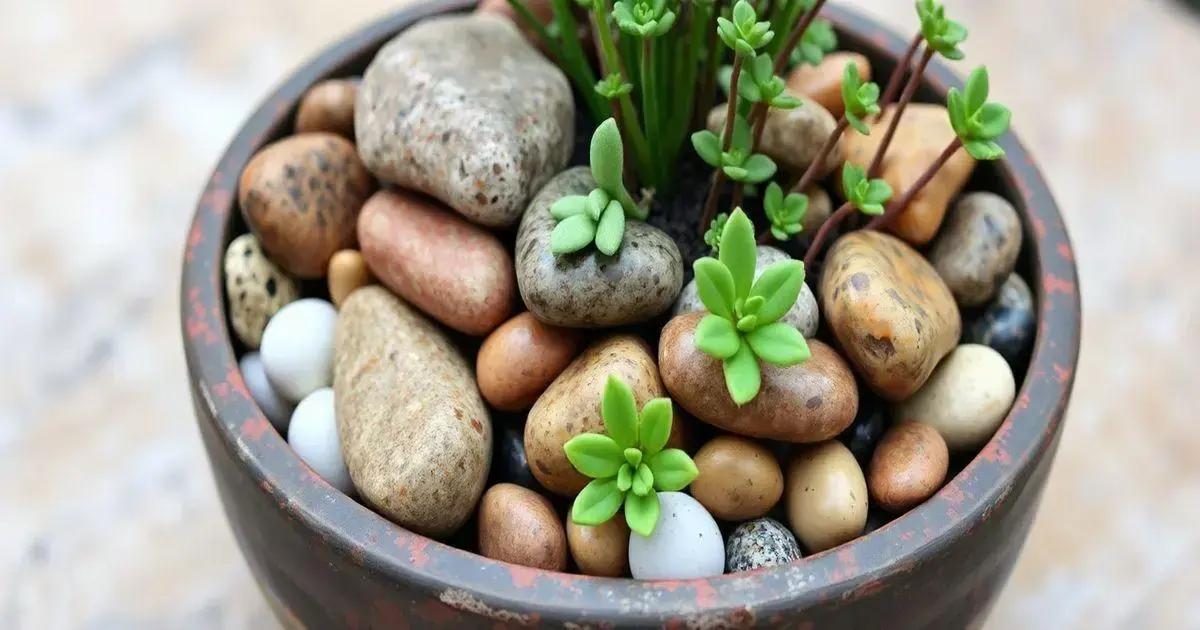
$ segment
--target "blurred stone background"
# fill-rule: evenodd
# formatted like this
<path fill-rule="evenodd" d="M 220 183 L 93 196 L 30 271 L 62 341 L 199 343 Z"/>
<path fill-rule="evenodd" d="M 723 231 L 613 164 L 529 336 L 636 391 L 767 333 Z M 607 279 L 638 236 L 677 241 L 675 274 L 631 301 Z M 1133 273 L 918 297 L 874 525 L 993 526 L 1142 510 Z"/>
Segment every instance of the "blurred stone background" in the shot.
<path fill-rule="evenodd" d="M 0 2 L 0 202 L 0 543 L 0 628 L 267 628 L 274 624 L 224 521 L 191 414 L 177 323 L 177 278 L 185 228 L 204 178 L 245 115 L 282 75 L 342 35 L 399 5 L 395 1 L 241 0 Z M 949 0 L 950 11 L 972 28 L 968 62 L 989 64 L 994 93 L 1014 109 L 1014 123 L 1046 172 L 1072 230 L 1082 277 L 1085 317 L 1084 346 L 1074 399 L 1058 459 L 1026 551 L 990 620 L 991 628 L 1200 627 L 1200 434 L 1196 421 L 1200 286 L 1189 274 L 1200 268 L 1200 126 L 1197 114 L 1200 19 L 1181 5 L 1165 0 Z M 844 0 L 909 34 L 915 23 L 908 0 Z"/>

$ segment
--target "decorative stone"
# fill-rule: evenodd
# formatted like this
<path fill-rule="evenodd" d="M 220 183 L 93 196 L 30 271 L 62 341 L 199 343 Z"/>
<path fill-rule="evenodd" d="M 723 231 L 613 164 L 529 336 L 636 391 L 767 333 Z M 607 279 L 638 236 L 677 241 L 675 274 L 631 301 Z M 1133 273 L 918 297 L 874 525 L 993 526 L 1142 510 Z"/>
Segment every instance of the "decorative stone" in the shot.
<path fill-rule="evenodd" d="M 332 79 L 321 81 L 309 89 L 302 98 L 297 111 L 295 126 L 296 133 L 320 132 L 333 133 L 354 141 L 355 137 L 354 128 L 355 102 L 359 79 Z"/>
<path fill-rule="evenodd" d="M 556 377 L 562 372 L 578 353 L 581 345 L 581 337 L 577 331 L 548 325 L 537 320 L 532 314 L 525 312 L 507 321 L 488 336 L 480 348 L 476 365 L 476 375 L 480 391 L 489 404 L 498 409 L 515 412 L 529 408 Z"/>
<path fill-rule="evenodd" d="M 978 306 L 988 302 L 1013 270 L 1020 252 L 1022 240 L 1021 223 L 1017 212 L 1007 200 L 990 192 L 975 192 L 963 196 L 952 208 L 930 252 L 929 259 L 962 307 Z"/>
<path fill-rule="evenodd" d="M 819 311 L 816 299 L 806 282 L 793 306 L 780 320 L 793 325 L 807 338 L 814 337 L 819 326 Z M 673 314 L 677 316 L 694 312 L 707 312 L 700 298 L 695 278 L 683 288 L 673 308 Z M 779 262 L 792 259 L 789 255 L 776 247 L 760 245 L 757 250 L 758 254 L 756 262 L 755 281 L 770 266 Z"/>
<path fill-rule="evenodd" d="M 724 542 L 719 529 L 712 516 L 692 497 L 680 492 L 659 492 L 660 516 L 656 528 L 648 538 L 633 531 L 629 541 L 629 563 L 633 578 L 648 580 L 678 580 L 708 577 L 722 574 L 725 566 Z"/>
<path fill-rule="evenodd" d="M 264 255 L 257 238 L 252 234 L 243 234 L 232 241 L 226 251 L 224 259 L 225 285 L 231 324 L 239 340 L 251 349 L 258 349 L 267 321 L 283 306 L 297 299 L 299 293 L 295 281 Z"/>
<path fill-rule="evenodd" d="M 782 171 L 796 175 L 803 173 L 816 158 L 821 147 L 835 129 L 837 121 L 831 113 L 814 101 L 808 100 L 800 107 L 788 110 L 770 108 L 761 142 L 758 151 L 770 157 Z M 707 119 L 707 128 L 720 136 L 723 131 L 727 104 L 722 104 L 712 109 Z M 818 178 L 823 178 L 834 170 L 842 161 L 836 145 L 818 171 Z"/>
<path fill-rule="evenodd" d="M 523 428 L 507 426 L 500 428 L 498 424 L 494 434 L 495 449 L 490 478 L 493 483 L 512 483 L 540 492 L 541 487 L 534 478 L 529 468 L 526 456 L 523 435 Z"/>
<path fill-rule="evenodd" d="M 374 278 L 369 269 L 362 255 L 358 250 L 346 249 L 337 252 L 331 257 L 327 275 L 328 289 L 331 299 L 335 305 L 340 307 L 348 295 L 355 290 L 374 282 Z"/>
<path fill-rule="evenodd" d="M 287 429 L 287 437 L 289 444 L 296 453 L 310 468 L 331 485 L 344 493 L 350 494 L 353 490 L 350 476 L 343 458 L 337 431 L 333 390 L 327 386 L 308 394 L 296 407 Z"/>
<path fill-rule="evenodd" d="M 955 136 L 945 107 L 936 104 L 910 103 L 906 108 L 881 167 L 880 175 L 899 195 L 919 179 Z M 919 246 L 928 243 L 937 232 L 951 200 L 957 196 L 974 169 L 975 161 L 965 150 L 959 150 L 937 173 L 908 206 L 889 226 L 888 230 L 912 244 Z M 862 165 L 870 164 L 896 108 L 889 105 L 879 121 L 871 125 L 872 133 L 868 136 L 852 132 L 844 135 L 841 143 L 843 160 Z"/>
<path fill-rule="evenodd" d="M 271 385 L 264 369 L 260 354 L 256 352 L 248 352 L 239 361 L 239 367 L 244 381 L 251 396 L 264 414 L 281 435 L 286 435 L 288 425 L 294 408 L 293 404 L 279 395 Z"/>
<path fill-rule="evenodd" d="M 856 460 L 864 467 L 868 464 L 879 441 L 889 425 L 886 406 L 870 390 L 862 389 L 859 393 L 859 408 L 854 422 L 838 437 L 855 456 Z"/>
<path fill-rule="evenodd" d="M 845 51 L 837 51 L 825 55 L 822 61 L 816 65 L 800 64 L 794 67 L 786 76 L 786 86 L 789 91 L 805 99 L 805 106 L 810 102 L 818 103 L 836 118 L 840 118 L 844 112 L 844 103 L 841 92 L 842 77 L 847 64 L 852 63 L 856 65 L 861 79 L 865 82 L 871 80 L 871 68 L 869 60 L 862 54 Z"/>
<path fill-rule="evenodd" d="M 868 477 L 868 490 L 873 501 L 882 508 L 893 513 L 903 513 L 931 497 L 941 486 L 947 474 L 949 463 L 949 454 L 945 442 L 936 429 L 920 422 L 902 421 L 889 429 L 877 447 L 870 462 Z"/>
<path fill-rule="evenodd" d="M 622 577 L 628 573 L 628 548 L 630 532 L 622 512 L 599 526 L 587 526 L 575 524 L 568 515 L 566 528 L 568 543 L 571 554 L 580 572 L 586 575 L 606 577 Z"/>
<path fill-rule="evenodd" d="M 926 423 L 936 429 L 943 437 L 950 451 L 956 453 L 972 453 L 988 441 L 1003 421 L 1011 407 L 1015 397 L 1015 381 L 1010 367 L 1001 355 L 989 347 L 975 344 L 960 345 L 944 359 L 921 390 L 894 408 L 894 417 L 897 422 L 908 420 Z"/>
<path fill-rule="evenodd" d="M 338 250 L 353 246 L 355 238 L 355 223 L 362 205 L 375 187 L 375 183 L 359 159 L 354 145 L 343 137 L 326 133 L 306 133 L 285 138 L 263 148 L 248 163 L 239 180 L 239 202 L 244 218 L 271 258 L 289 273 L 302 278 L 319 278 L 326 272 L 330 257 Z"/>
<path fill-rule="evenodd" d="M 480 553 L 486 557 L 514 564 L 553 571 L 564 571 L 567 561 L 567 539 L 563 527 L 552 505 L 546 498 L 531 490 L 514 484 L 503 483 L 490 487 L 480 500 L 478 526 L 478 542 Z"/>
<path fill-rule="evenodd" d="M 866 482 L 861 469 L 851 452 L 839 442 L 833 440 L 797 448 L 787 470 L 787 511 L 792 531 L 809 552 L 816 553 L 834 547 L 859 536 L 865 527 L 868 511 L 868 496 Z"/>
<path fill-rule="evenodd" d="M 535 478 L 550 492 L 573 498 L 590 480 L 575 470 L 566 457 L 563 447 L 571 438 L 583 433 L 605 433 L 600 411 L 600 400 L 609 375 L 619 378 L 632 389 L 639 411 L 649 400 L 665 395 L 650 349 L 640 338 L 627 334 L 618 334 L 603 338 L 593 343 L 560 374 L 538 399 L 528 414 L 525 426 L 526 455 Z M 671 447 L 681 446 L 683 418 L 676 414 L 672 426 Z"/>
<path fill-rule="evenodd" d="M 809 205 L 802 222 L 802 231 L 800 235 L 809 238 L 814 237 L 826 220 L 832 215 L 834 209 L 829 193 L 819 184 L 814 184 L 803 192 L 809 198 Z M 764 248 L 759 248 L 760 255 Z"/>
<path fill-rule="evenodd" d="M 557 256 L 550 251 L 550 236 L 557 223 L 548 210 L 554 202 L 567 195 L 585 195 L 596 186 L 587 167 L 577 167 L 559 174 L 539 192 L 521 221 L 516 240 L 516 274 L 520 293 L 529 311 L 542 321 L 559 326 L 587 328 L 620 326 L 649 320 L 666 311 L 679 295 L 683 278 L 682 258 L 677 245 L 667 234 L 640 221 L 628 220 L 621 248 L 614 256 L 607 256 L 590 247 L 573 254 Z"/>
<path fill-rule="evenodd" d="M 449 536 L 470 517 L 483 490 L 492 455 L 492 425 L 467 362 L 438 326 L 381 286 L 367 286 L 352 293 L 344 303 L 337 323 L 334 389 L 336 393 L 338 427 L 344 454 L 354 483 L 364 501 L 386 517 L 415 532 L 434 537 Z"/>
<path fill-rule="evenodd" d="M 833 349 L 817 339 L 807 340 L 812 355 L 809 360 L 799 365 L 783 368 L 761 362 L 761 390 L 753 400 L 739 407 L 734 403 L 727 390 L 721 361 L 705 354 L 695 347 L 695 329 L 705 314 L 692 313 L 672 319 L 663 330 L 659 346 L 659 362 L 663 381 L 675 402 L 702 421 L 740 435 L 792 442 L 812 442 L 833 438 L 851 424 L 857 411 L 858 397 L 854 377 L 849 367 Z"/>
<path fill-rule="evenodd" d="M 358 236 L 364 260 L 381 282 L 407 301 L 443 324 L 469 335 L 485 335 L 507 319 L 515 302 L 515 282 L 511 257 L 497 236 L 466 221 L 427 197 L 399 190 L 381 190 L 368 200 L 359 219 Z"/>
<path fill-rule="evenodd" d="M 333 343 L 337 312 L 329 302 L 314 298 L 306 298 L 288 304 L 270 320 L 263 334 L 261 354 L 264 369 L 274 389 L 286 399 L 297 402 L 317 389 L 330 386 L 332 382 Z"/>
<path fill-rule="evenodd" d="M 772 509 L 782 496 L 784 485 L 782 470 L 771 451 L 757 442 L 736 436 L 725 435 L 716 437 L 703 446 L 693 458 L 700 473 L 691 484 L 691 493 L 714 517 L 728 521 L 742 521 L 763 516 Z"/>
<path fill-rule="evenodd" d="M 562 72 L 529 44 L 508 18 L 486 12 L 464 15 L 451 14 L 424 18 L 387 43 L 369 66 L 359 89 L 355 122 L 359 150 L 365 164 L 378 178 L 435 196 L 472 221 L 492 228 L 514 225 L 534 193 L 567 165 L 574 142 L 574 102 L 570 86 Z"/>
<path fill-rule="evenodd" d="M 959 312 L 952 295 L 931 265 L 917 252 L 894 237 L 871 230 L 859 230 L 847 234 L 836 241 L 825 259 L 820 288 L 824 315 L 845 354 L 869 386 L 882 397 L 891 401 L 903 400 L 921 387 L 940 359 L 956 347 L 961 331 Z"/>
<path fill-rule="evenodd" d="M 1033 295 L 1027 283 L 1016 273 L 1009 275 L 998 291 L 997 296 L 980 315 L 966 324 L 963 338 L 964 342 L 987 345 L 1000 353 L 1011 365 L 1016 365 L 1025 355 L 1033 340 L 1036 326 Z"/>
<path fill-rule="evenodd" d="M 773 519 L 765 517 L 739 525 L 731 534 L 726 545 L 726 560 L 727 572 L 732 573 L 755 570 L 764 567 L 785 565 L 803 557 L 800 548 L 794 536 L 784 525 Z"/>

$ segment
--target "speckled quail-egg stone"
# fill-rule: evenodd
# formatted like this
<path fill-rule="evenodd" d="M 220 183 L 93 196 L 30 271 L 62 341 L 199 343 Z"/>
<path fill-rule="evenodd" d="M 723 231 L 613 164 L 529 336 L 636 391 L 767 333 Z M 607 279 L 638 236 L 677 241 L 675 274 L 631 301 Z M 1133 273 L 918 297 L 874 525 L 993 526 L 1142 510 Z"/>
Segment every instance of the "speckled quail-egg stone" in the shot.
<path fill-rule="evenodd" d="M 312 392 L 299 403 L 293 413 L 288 429 L 288 442 L 296 453 L 320 476 L 343 493 L 352 493 L 353 487 L 349 473 L 342 455 L 336 422 L 333 388 L 325 387 Z"/>
<path fill-rule="evenodd" d="M 726 563 L 728 573 L 748 571 L 764 567 L 787 564 L 802 557 L 801 550 L 794 536 L 788 528 L 774 519 L 765 517 L 741 524 L 731 534 L 726 546 Z"/>
<path fill-rule="evenodd" d="M 232 326 L 237 337 L 250 349 L 258 349 L 268 321 L 280 308 L 297 299 L 299 293 L 295 281 L 265 255 L 257 238 L 252 234 L 243 234 L 232 241 L 226 251 L 224 261 L 225 283 Z"/>
<path fill-rule="evenodd" d="M 723 574 L 725 563 L 725 548 L 721 533 L 714 519 L 697 500 L 686 494 L 678 492 L 661 492 L 657 494 L 660 505 L 660 518 L 650 537 L 632 532 L 629 543 L 629 562 L 632 576 L 637 579 L 693 579 Z"/>

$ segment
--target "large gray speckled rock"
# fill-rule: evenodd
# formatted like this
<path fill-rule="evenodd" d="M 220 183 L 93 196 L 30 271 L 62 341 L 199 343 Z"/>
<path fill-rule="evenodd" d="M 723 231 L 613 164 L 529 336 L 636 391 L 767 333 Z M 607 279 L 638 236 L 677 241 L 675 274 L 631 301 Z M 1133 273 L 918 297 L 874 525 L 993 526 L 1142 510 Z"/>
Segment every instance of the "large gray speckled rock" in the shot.
<path fill-rule="evenodd" d="M 809 286 L 805 282 L 794 306 L 780 319 L 781 321 L 793 325 L 808 339 L 816 334 L 819 324 L 819 311 L 816 299 Z M 694 279 L 684 287 L 672 311 L 675 316 L 706 310 L 699 297 L 696 282 Z M 775 247 L 759 245 L 756 264 L 755 281 L 766 268 L 778 262 L 792 259 L 789 255 Z"/>
<path fill-rule="evenodd" d="M 727 542 L 726 553 L 727 572 L 732 573 L 785 564 L 795 561 L 801 557 L 801 551 L 795 537 L 784 525 L 773 519 L 765 517 L 739 525 L 731 534 Z"/>
<path fill-rule="evenodd" d="M 597 185 L 586 167 L 578 167 L 563 172 L 550 181 L 537 195 L 522 219 L 516 239 L 516 268 L 519 291 L 529 311 L 544 322 L 560 326 L 586 328 L 616 326 L 645 321 L 665 312 L 679 295 L 683 276 L 682 259 L 677 244 L 662 231 L 636 220 L 628 220 L 620 250 L 613 256 L 606 256 L 591 247 L 575 254 L 556 256 L 550 251 L 550 236 L 556 224 L 548 209 L 562 196 L 586 194 Z"/>
<path fill-rule="evenodd" d="M 370 64 L 359 88 L 355 111 L 355 127 L 359 152 L 365 165 L 381 179 L 437 197 L 474 222 L 491 227 L 510 226 L 518 220 L 532 194 L 566 165 L 574 144 L 574 101 L 566 77 L 523 38 L 510 20 L 491 14 L 438 16 L 422 20 L 390 41 Z"/>
<path fill-rule="evenodd" d="M 1022 242 L 1021 222 L 1015 209 L 1006 199 L 989 192 L 975 192 L 963 196 L 952 208 L 930 251 L 929 260 L 950 289 L 959 305 L 965 307 L 978 306 L 989 302 L 1014 269 Z"/>

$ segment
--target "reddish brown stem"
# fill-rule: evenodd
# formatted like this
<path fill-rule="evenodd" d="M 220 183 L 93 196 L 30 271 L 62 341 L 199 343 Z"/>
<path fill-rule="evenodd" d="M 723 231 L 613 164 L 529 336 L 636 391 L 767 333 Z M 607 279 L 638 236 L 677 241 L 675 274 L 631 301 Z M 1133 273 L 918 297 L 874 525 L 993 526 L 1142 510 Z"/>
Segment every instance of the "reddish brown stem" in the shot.
<path fill-rule="evenodd" d="M 878 230 L 888 225 L 907 207 L 926 185 L 928 185 L 935 175 L 962 146 L 961 140 L 956 136 L 947 146 L 939 156 L 913 184 L 899 197 L 888 204 L 884 213 L 874 218 L 864 228 Z"/>
<path fill-rule="evenodd" d="M 714 173 L 699 229 L 701 236 L 707 231 L 709 225 L 715 216 L 720 189 L 725 181 L 725 174 L 723 169 L 718 165 Z M 736 89 L 731 89 L 727 104 L 721 146 L 722 153 L 728 151 L 731 145 L 735 118 L 737 113 L 736 107 L 737 95 Z M 741 74 L 743 59 L 741 55 L 735 55 L 731 77 L 731 86 L 736 86 Z"/>
<path fill-rule="evenodd" d="M 899 100 L 896 104 L 895 110 L 884 135 L 867 172 L 868 177 L 872 178 L 877 176 L 887 151 L 894 136 L 900 120 L 907 105 L 912 99 L 921 80 L 923 73 L 933 56 L 935 51 L 931 48 L 926 48 L 922 55 L 914 72 L 907 82 Z"/>
<path fill-rule="evenodd" d="M 807 168 L 801 177 L 791 189 L 791 193 L 802 192 L 806 190 L 817 181 L 819 172 L 823 169 L 830 153 L 849 124 L 848 119 L 843 115 L 839 120 L 833 131 L 818 151 L 813 161 Z"/>
<path fill-rule="evenodd" d="M 810 245 L 804 257 L 804 265 L 806 270 L 811 269 L 822 247 L 829 236 L 844 219 L 855 209 L 851 202 L 846 202 L 835 211 L 821 226 Z"/>
<path fill-rule="evenodd" d="M 904 55 L 898 63 L 890 77 L 884 92 L 878 102 L 881 109 L 881 113 L 875 117 L 876 122 L 882 116 L 882 109 L 893 102 L 902 84 L 903 78 L 907 75 L 916 52 L 923 39 L 922 33 L 918 31 L 911 42 Z"/>
<path fill-rule="evenodd" d="M 804 33 L 814 20 L 823 6 L 826 0 L 817 0 L 813 6 L 803 15 L 789 35 L 788 39 L 775 57 L 773 69 L 774 74 L 781 76 L 786 67 L 793 51 L 800 41 Z M 762 134 L 758 129 L 760 122 L 765 126 L 768 107 L 765 103 L 759 102 L 752 108 L 748 120 L 756 129 L 752 150 L 757 147 Z M 731 82 L 731 93 L 736 91 L 736 84 Z"/>
<path fill-rule="evenodd" d="M 760 245 L 766 245 L 770 242 L 773 235 L 772 234 L 769 227 L 765 230 L 757 237 L 757 243 Z"/>

